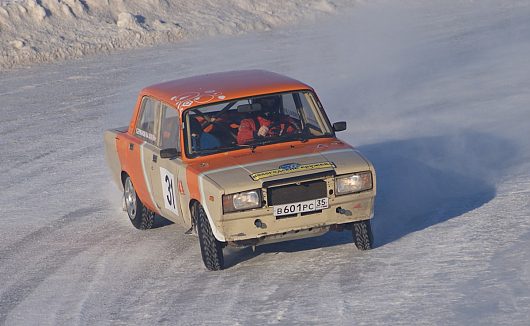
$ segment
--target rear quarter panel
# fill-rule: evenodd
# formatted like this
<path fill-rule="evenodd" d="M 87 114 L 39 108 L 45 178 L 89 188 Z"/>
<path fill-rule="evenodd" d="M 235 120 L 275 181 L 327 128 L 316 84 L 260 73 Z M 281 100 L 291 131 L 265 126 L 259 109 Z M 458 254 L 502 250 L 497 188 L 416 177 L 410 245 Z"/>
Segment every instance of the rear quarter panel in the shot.
<path fill-rule="evenodd" d="M 120 134 L 126 132 L 128 127 L 121 128 L 108 130 L 104 132 L 104 139 L 105 157 L 107 164 L 111 171 L 111 175 L 113 180 L 120 189 L 123 190 L 123 186 L 122 182 L 121 177 L 122 168 L 117 149 L 117 142 Z"/>

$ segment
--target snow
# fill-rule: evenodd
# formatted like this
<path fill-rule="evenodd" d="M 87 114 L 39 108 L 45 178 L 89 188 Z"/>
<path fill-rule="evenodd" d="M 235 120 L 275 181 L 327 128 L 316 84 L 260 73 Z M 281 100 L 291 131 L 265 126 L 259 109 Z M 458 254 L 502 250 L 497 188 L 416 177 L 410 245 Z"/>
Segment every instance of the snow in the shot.
<path fill-rule="evenodd" d="M 9 68 L 44 62 L 50 62 L 64 59 L 81 57 L 89 54 L 114 52 L 119 49 L 140 47 L 222 34 L 232 35 L 257 30 L 269 30 L 273 28 L 297 22 L 310 22 L 327 15 L 334 14 L 337 10 L 351 7 L 355 0 L 291 0 L 279 6 L 277 0 L 230 0 L 172 1 L 150 0 L 139 1 L 125 0 L 112 1 L 104 0 L 20 0 L 18 1 L 0 1 L 0 68 Z"/>
<path fill-rule="evenodd" d="M 380 1 L 363 3 L 315 23 L 236 36 L 222 36 L 162 45 L 1 72 L 0 86 L 2 119 L 0 123 L 0 219 L 0 324 L 12 325 L 101 324 L 211 324 L 228 325 L 251 324 L 478 324 L 527 325 L 530 317 L 530 143 L 527 136 L 530 129 L 530 59 L 530 4 L 525 1 L 450 1 L 432 2 L 402 1 L 398 3 Z M 226 251 L 227 270 L 208 273 L 202 265 L 197 238 L 185 236 L 183 227 L 158 221 L 160 227 L 144 232 L 135 230 L 120 209 L 120 194 L 112 183 L 103 156 L 102 132 L 107 128 L 127 125 L 139 88 L 161 81 L 209 72 L 261 67 L 293 76 L 314 86 L 332 121 L 347 120 L 349 129 L 339 135 L 367 155 L 374 163 L 378 173 L 378 195 L 373 223 L 377 248 L 366 252 L 356 251 L 348 233 L 330 233 L 321 237 L 258 247 L 254 254 L 250 248 Z"/>

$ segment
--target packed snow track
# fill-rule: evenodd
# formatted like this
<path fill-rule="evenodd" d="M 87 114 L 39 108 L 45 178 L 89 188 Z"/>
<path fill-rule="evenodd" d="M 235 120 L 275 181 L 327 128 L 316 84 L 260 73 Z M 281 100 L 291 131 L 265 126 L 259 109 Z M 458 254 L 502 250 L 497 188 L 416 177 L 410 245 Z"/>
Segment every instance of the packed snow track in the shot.
<path fill-rule="evenodd" d="M 122 324 L 161 325 L 346 324 L 492 324 L 527 325 L 530 318 L 530 107 L 530 4 L 526 1 L 459 1 L 421 2 L 413 1 L 362 3 L 329 21 L 244 36 L 208 39 L 92 57 L 60 63 L 0 72 L 0 163 L 0 325 L 65 325 Z M 121 209 L 120 192 L 112 182 L 104 160 L 102 134 L 106 128 L 127 125 L 138 91 L 144 86 L 166 80 L 210 72 L 260 67 L 292 76 L 314 85 L 332 121 L 347 120 L 348 130 L 338 135 L 370 157 L 378 172 L 378 195 L 373 223 L 376 248 L 365 252 L 356 250 L 349 233 L 329 233 L 321 237 L 258 247 L 226 251 L 227 270 L 208 273 L 202 265 L 198 241 L 181 227 L 158 218 L 156 228 L 145 232 L 134 229 Z"/>

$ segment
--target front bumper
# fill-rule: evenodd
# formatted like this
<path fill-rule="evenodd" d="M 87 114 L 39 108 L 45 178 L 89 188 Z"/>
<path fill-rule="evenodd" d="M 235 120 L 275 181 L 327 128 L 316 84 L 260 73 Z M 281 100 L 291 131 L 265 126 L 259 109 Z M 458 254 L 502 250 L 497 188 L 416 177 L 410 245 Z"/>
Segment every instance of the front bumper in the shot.
<path fill-rule="evenodd" d="M 329 207 L 321 211 L 308 214 L 298 214 L 292 217 L 279 218 L 273 215 L 273 207 L 267 207 L 241 212 L 225 214 L 221 222 L 226 241 L 230 244 L 238 245 L 259 244 L 282 241 L 293 239 L 315 236 L 325 233 L 333 226 L 369 219 L 373 216 L 375 193 L 374 189 L 360 193 L 340 196 L 328 195 Z"/>

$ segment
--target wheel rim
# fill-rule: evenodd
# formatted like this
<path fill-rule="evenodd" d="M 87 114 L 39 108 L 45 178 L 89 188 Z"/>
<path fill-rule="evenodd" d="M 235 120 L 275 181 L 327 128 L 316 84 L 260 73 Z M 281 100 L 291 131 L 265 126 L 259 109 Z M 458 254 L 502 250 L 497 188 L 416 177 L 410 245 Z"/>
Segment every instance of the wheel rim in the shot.
<path fill-rule="evenodd" d="M 130 219 L 132 220 L 135 218 L 136 214 L 136 194 L 130 178 L 127 178 L 125 185 L 124 194 L 127 211 Z"/>

